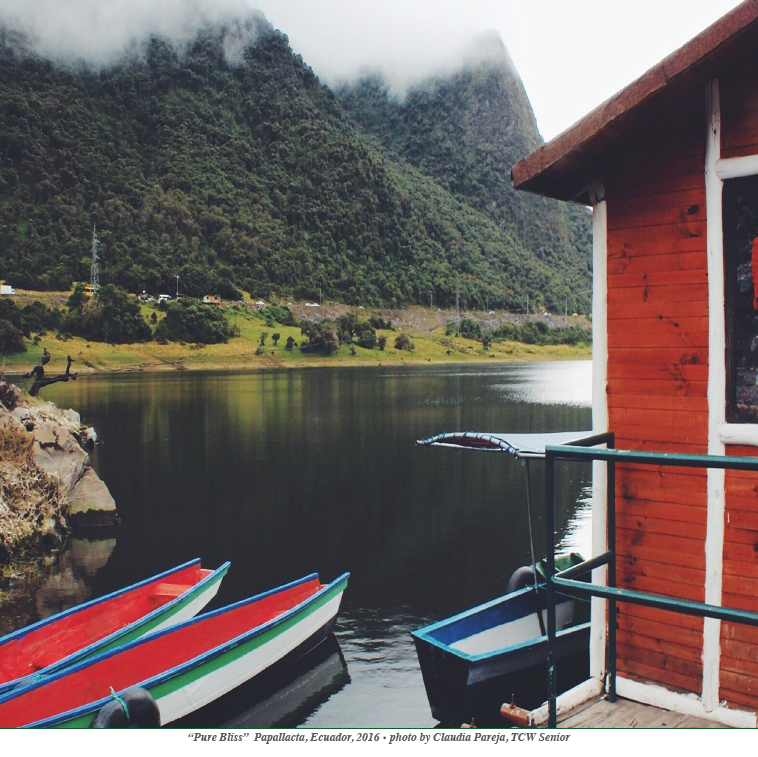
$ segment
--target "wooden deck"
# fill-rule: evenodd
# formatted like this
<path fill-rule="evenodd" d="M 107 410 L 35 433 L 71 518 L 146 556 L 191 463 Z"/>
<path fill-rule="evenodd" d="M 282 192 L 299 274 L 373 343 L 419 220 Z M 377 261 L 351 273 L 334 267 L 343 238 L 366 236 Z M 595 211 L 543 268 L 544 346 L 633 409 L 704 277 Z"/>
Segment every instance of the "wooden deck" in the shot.
<path fill-rule="evenodd" d="M 697 717 L 685 715 L 623 699 L 619 699 L 613 704 L 605 699 L 599 699 L 576 708 L 559 719 L 559 728 L 717 728 L 724 727 L 717 723 Z"/>

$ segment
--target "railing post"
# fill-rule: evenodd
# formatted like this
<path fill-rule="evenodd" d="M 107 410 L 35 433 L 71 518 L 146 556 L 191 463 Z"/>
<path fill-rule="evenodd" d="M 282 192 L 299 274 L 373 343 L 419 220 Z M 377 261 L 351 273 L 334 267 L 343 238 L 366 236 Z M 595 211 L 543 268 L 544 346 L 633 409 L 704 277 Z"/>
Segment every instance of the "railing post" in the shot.
<path fill-rule="evenodd" d="M 554 479 L 554 453 L 546 451 L 545 460 L 546 516 L 546 555 L 547 571 L 546 592 L 547 614 L 547 650 L 548 704 L 549 709 L 548 728 L 557 728 L 557 691 L 556 668 L 556 596 L 553 578 L 555 572 L 554 507 L 555 502 Z"/>
<path fill-rule="evenodd" d="M 607 523 L 608 535 L 608 551 L 612 554 L 608 566 L 608 585 L 616 589 L 616 523 L 615 480 L 616 466 L 614 460 L 610 460 L 608 464 L 607 487 L 607 498 L 608 508 Z M 616 600 L 611 598 L 608 602 L 608 658 L 609 689 L 608 694 L 610 702 L 616 702 L 616 680 L 617 660 L 616 637 L 617 626 L 616 609 Z M 612 443 L 607 446 L 611 447 Z"/>
<path fill-rule="evenodd" d="M 758 612 L 680 599 L 617 587 L 616 484 L 616 463 L 747 471 L 758 473 L 758 457 L 750 457 L 616 450 L 612 432 L 578 441 L 568 446 L 547 447 L 545 455 L 546 541 L 547 585 L 546 589 L 547 615 L 548 725 L 553 728 L 557 726 L 557 687 L 556 670 L 557 654 L 556 605 L 558 592 L 579 598 L 598 596 L 608 601 L 608 696 L 611 703 L 617 699 L 617 603 L 622 602 L 699 617 L 713 618 L 758 628 Z M 555 460 L 601 460 L 607 463 L 607 551 L 555 577 Z M 575 578 L 607 562 L 607 585 L 578 582 Z M 594 450 L 588 448 L 604 442 L 608 449 Z"/>

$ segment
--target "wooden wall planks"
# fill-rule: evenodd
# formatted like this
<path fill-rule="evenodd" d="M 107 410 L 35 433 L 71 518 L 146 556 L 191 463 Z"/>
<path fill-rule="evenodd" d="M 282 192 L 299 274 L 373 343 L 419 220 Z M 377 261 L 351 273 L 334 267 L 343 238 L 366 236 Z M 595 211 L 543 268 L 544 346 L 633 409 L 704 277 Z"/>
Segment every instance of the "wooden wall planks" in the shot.
<path fill-rule="evenodd" d="M 607 172 L 608 232 L 608 420 L 619 448 L 703 453 L 707 452 L 708 308 L 705 208 L 703 99 L 692 98 L 675 119 L 675 127 L 655 128 L 636 137 L 634 146 Z M 620 466 L 616 476 L 618 577 L 619 586 L 703 602 L 707 492 L 705 473 L 660 467 Z M 702 621 L 620 603 L 618 611 L 619 671 L 625 676 L 699 694 L 702 686 Z"/>

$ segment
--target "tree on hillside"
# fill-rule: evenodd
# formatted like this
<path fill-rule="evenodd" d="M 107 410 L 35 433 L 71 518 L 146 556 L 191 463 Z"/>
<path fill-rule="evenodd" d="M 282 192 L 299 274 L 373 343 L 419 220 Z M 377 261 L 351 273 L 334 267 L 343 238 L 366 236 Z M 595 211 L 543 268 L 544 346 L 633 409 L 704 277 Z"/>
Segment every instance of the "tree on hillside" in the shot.
<path fill-rule="evenodd" d="M 402 350 L 411 351 L 415 349 L 415 344 L 411 340 L 407 333 L 400 333 L 396 338 L 394 343 L 396 350 Z"/>
<path fill-rule="evenodd" d="M 308 342 L 302 342 L 300 348 L 302 352 L 321 353 L 319 354 L 331 355 L 335 353 L 339 347 L 339 340 L 337 326 L 332 320 L 325 319 L 319 322 L 306 322 L 301 325 L 301 332 L 308 337 Z"/>

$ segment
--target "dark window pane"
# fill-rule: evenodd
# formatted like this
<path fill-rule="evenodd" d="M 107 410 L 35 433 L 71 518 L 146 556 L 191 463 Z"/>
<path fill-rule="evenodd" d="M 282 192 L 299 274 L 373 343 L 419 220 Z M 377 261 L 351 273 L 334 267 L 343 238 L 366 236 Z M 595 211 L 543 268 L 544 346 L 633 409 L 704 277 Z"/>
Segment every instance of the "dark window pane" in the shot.
<path fill-rule="evenodd" d="M 725 268 L 727 402 L 727 421 L 732 422 L 758 422 L 758 177 L 729 180 L 724 183 L 723 204 Z"/>

